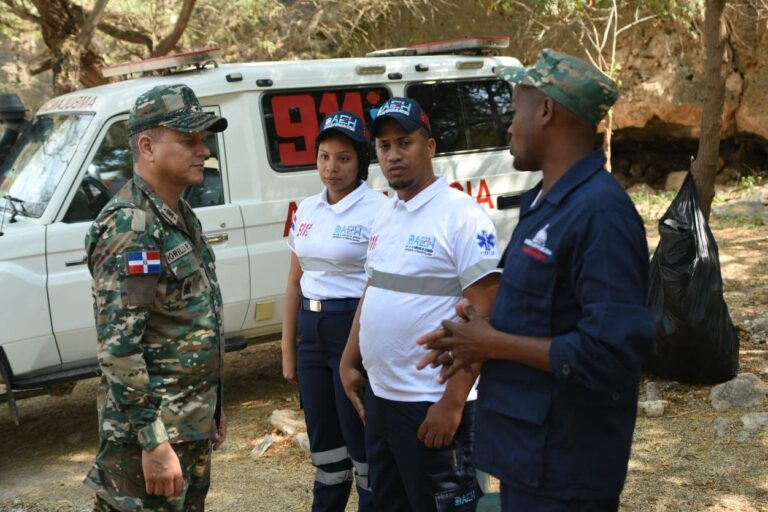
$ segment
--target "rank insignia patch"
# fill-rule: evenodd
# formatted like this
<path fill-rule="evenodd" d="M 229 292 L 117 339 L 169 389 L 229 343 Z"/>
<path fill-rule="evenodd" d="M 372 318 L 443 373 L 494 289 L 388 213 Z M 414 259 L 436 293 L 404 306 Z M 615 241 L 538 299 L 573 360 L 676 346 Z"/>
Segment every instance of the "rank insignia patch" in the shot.
<path fill-rule="evenodd" d="M 129 275 L 149 275 L 160 274 L 161 268 L 160 251 L 143 251 L 139 252 L 128 252 L 126 255 Z"/>

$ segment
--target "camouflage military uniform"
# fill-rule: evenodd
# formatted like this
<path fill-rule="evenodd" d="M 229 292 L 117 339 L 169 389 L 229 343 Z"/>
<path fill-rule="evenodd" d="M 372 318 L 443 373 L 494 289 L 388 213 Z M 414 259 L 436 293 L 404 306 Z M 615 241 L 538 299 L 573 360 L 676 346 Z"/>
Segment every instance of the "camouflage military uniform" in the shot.
<path fill-rule="evenodd" d="M 84 483 L 96 490 L 98 510 L 202 511 L 209 484 L 212 434 L 216 431 L 221 403 L 220 375 L 223 358 L 222 299 L 215 273 L 214 254 L 203 237 L 201 226 L 188 203 L 180 199 L 177 212 L 165 203 L 137 173 L 99 214 L 86 236 L 85 244 L 91 273 L 98 342 L 97 356 L 103 373 L 98 399 L 100 450 Z M 129 131 L 136 133 L 159 125 L 182 131 L 222 131 L 227 121 L 202 112 L 193 92 L 187 86 L 156 87 L 138 99 L 129 119 Z M 151 450 L 168 439 L 180 461 L 185 484 L 181 497 L 147 496 L 142 467 L 142 450 Z"/>
<path fill-rule="evenodd" d="M 202 237 L 200 224 L 189 206 L 182 199 L 179 214 L 164 204 L 140 176 L 136 175 L 104 209 L 92 226 L 86 239 L 89 267 L 93 276 L 94 306 L 99 343 L 98 357 L 103 373 L 98 402 L 100 438 L 109 445 L 124 445 L 126 454 L 137 454 L 135 468 L 126 459 L 120 472 L 141 471 L 141 449 L 151 449 L 167 439 L 173 444 L 204 440 L 208 452 L 210 436 L 213 430 L 223 350 L 222 301 L 214 270 L 214 255 Z M 86 481 L 101 492 L 112 484 L 105 458 L 112 456 L 119 446 L 103 446 Z M 138 502 L 125 507 L 130 510 L 142 507 Z M 159 258 L 156 268 L 151 262 Z"/>

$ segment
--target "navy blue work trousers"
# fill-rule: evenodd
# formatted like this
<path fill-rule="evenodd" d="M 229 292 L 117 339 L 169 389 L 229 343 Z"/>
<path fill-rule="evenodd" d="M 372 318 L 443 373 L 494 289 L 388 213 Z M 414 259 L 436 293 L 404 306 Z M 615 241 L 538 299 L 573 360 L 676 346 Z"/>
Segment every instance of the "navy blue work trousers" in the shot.
<path fill-rule="evenodd" d="M 501 483 L 501 494 L 502 512 L 617 512 L 619 507 L 619 497 L 593 500 L 563 500 L 542 496 L 533 495 Z"/>
<path fill-rule="evenodd" d="M 312 463 L 316 468 L 316 477 L 313 488 L 312 512 L 344 512 L 352 486 L 353 468 L 359 499 L 358 511 L 373 511 L 364 441 L 364 425 L 353 406 L 344 393 L 339 376 L 339 362 L 345 346 L 354 315 L 354 308 L 347 311 L 314 312 L 301 309 L 298 324 L 299 342 L 297 362 L 298 380 L 309 438 Z"/>
<path fill-rule="evenodd" d="M 475 511 L 482 493 L 477 482 L 474 466 L 471 461 L 474 429 L 474 402 L 466 402 L 461 422 L 450 446 L 437 449 L 429 449 L 417 438 L 417 432 L 433 402 L 397 402 L 376 397 L 368 385 L 365 396 L 366 420 L 366 444 L 375 508 L 376 512 L 454 512 Z"/>

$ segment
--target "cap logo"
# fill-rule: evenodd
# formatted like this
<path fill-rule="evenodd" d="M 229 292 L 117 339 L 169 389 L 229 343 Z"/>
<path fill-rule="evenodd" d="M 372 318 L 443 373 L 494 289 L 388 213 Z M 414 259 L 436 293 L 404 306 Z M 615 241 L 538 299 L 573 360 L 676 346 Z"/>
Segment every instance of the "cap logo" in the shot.
<path fill-rule="evenodd" d="M 428 117 L 423 111 L 421 112 L 420 113 L 420 118 L 421 122 L 427 126 L 430 126 L 430 122 Z"/>
<path fill-rule="evenodd" d="M 185 102 L 183 97 L 179 95 L 165 95 L 160 98 L 164 104 L 166 112 L 172 112 L 186 108 L 185 107 Z"/>
<path fill-rule="evenodd" d="M 348 131 L 355 132 L 356 130 L 358 121 L 351 116 L 346 114 L 336 114 L 325 118 L 323 125 L 322 130 L 333 128 L 340 128 Z"/>
<path fill-rule="evenodd" d="M 394 113 L 401 114 L 406 116 L 410 116 L 411 109 L 413 104 L 410 102 L 396 99 L 392 99 L 383 105 L 379 110 L 376 117 L 380 117 L 384 115 Z"/>

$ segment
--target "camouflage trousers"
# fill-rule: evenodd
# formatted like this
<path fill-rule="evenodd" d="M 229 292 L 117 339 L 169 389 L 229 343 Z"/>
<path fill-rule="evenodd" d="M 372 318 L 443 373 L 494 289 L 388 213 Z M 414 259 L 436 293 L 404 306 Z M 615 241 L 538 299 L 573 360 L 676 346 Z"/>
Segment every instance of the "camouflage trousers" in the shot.
<path fill-rule="evenodd" d="M 130 512 L 144 510 L 159 512 L 204 512 L 205 500 L 210 484 L 211 452 L 211 440 L 198 441 L 185 442 L 172 445 L 179 459 L 185 483 L 184 491 L 179 497 L 170 497 L 147 495 L 142 467 L 142 451 L 139 445 L 102 441 L 95 462 L 85 479 L 84 483 L 96 491 L 96 502 L 93 509 L 97 512 Z"/>

